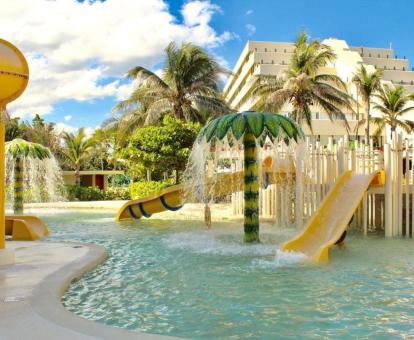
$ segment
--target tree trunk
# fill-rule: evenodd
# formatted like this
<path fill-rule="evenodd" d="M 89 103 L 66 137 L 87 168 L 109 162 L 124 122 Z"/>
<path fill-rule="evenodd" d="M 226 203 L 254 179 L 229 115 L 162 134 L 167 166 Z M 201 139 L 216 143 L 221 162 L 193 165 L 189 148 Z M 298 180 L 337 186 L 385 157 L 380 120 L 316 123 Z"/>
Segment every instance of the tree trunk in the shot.
<path fill-rule="evenodd" d="M 259 235 L 259 192 L 258 169 L 256 144 L 254 135 L 246 130 L 243 138 L 244 154 L 244 232 L 244 242 L 260 242 Z"/>
<path fill-rule="evenodd" d="M 179 170 L 176 169 L 175 172 L 175 184 L 178 184 L 179 182 Z"/>
<path fill-rule="evenodd" d="M 76 186 L 80 187 L 81 183 L 80 178 L 80 171 L 79 167 L 76 167 L 75 172 L 75 180 Z"/>
<path fill-rule="evenodd" d="M 370 103 L 368 98 L 367 109 L 366 119 L 366 123 L 365 134 L 366 132 L 365 141 L 366 145 L 369 145 L 370 137 Z"/>
<path fill-rule="evenodd" d="M 13 206 L 14 214 L 22 214 L 24 209 L 23 205 L 24 183 L 24 163 L 22 158 L 19 157 L 15 159 L 14 176 L 14 202 Z"/>

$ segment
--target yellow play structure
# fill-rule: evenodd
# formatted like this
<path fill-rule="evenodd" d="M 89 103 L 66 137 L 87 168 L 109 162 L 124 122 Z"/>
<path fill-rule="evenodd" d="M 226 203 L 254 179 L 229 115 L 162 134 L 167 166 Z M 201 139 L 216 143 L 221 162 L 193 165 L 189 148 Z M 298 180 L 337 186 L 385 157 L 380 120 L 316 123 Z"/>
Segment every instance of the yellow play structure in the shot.
<path fill-rule="evenodd" d="M 34 216 L 19 215 L 11 216 L 5 216 L 5 190 L 4 186 L 5 180 L 5 171 L 4 167 L 5 161 L 5 128 L 3 118 L 6 109 L 6 105 L 20 96 L 24 91 L 28 83 L 29 77 L 29 70 L 27 62 L 24 56 L 14 45 L 7 41 L 0 39 L 0 112 L 2 116 L 0 122 L 0 183 L 2 183 L 0 191 L 0 249 L 5 249 L 5 235 L 11 235 L 13 240 L 35 240 L 48 235 L 48 230 L 46 225 L 38 218 Z"/>
<path fill-rule="evenodd" d="M 383 172 L 375 172 L 371 174 L 357 174 L 352 171 L 346 171 L 337 181 L 334 186 L 322 201 L 317 210 L 309 220 L 302 233 L 295 238 L 285 243 L 282 247 L 282 251 L 290 251 L 299 252 L 305 254 L 310 260 L 315 262 L 326 261 L 328 258 L 329 249 L 337 243 L 347 228 L 351 219 L 369 186 L 382 185 L 384 181 Z"/>

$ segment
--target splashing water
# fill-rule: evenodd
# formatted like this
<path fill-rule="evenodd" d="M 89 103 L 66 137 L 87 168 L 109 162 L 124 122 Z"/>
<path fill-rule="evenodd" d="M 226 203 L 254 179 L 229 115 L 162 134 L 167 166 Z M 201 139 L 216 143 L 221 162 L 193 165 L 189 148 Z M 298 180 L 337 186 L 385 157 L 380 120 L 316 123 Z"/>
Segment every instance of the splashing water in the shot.
<path fill-rule="evenodd" d="M 50 202 L 65 201 L 64 186 L 62 175 L 62 171 L 55 157 L 52 155 L 51 157 L 43 160 L 35 159 L 31 157 L 25 157 L 23 161 L 24 167 L 24 203 L 35 202 Z M 14 165 L 15 163 L 10 153 L 6 153 L 6 163 L 5 167 L 6 171 L 6 205 L 8 206 L 12 204 L 14 197 L 13 185 L 14 181 Z"/>
<path fill-rule="evenodd" d="M 228 135 L 222 140 L 213 139 L 209 144 L 203 139 L 195 141 L 184 176 L 184 202 L 194 202 L 211 203 L 221 201 L 229 202 L 231 198 L 240 200 L 243 208 L 243 182 L 244 158 L 242 138 L 238 140 Z M 293 205 L 295 199 L 296 185 L 295 162 L 299 159 L 304 165 L 304 169 L 309 161 L 307 154 L 301 144 L 297 144 L 293 141 L 287 146 L 283 140 L 277 139 L 272 140 L 268 138 L 262 143 L 256 139 L 256 145 L 258 152 L 259 178 L 260 188 L 260 204 L 263 205 L 263 194 L 270 192 L 277 204 L 276 212 L 274 207 L 270 208 L 276 217 L 275 223 L 279 226 L 295 226 L 294 220 Z M 271 167 L 263 168 L 264 159 L 271 157 Z M 232 193 L 223 194 L 223 185 L 232 189 Z M 275 178 L 275 183 L 268 184 L 269 177 Z"/>

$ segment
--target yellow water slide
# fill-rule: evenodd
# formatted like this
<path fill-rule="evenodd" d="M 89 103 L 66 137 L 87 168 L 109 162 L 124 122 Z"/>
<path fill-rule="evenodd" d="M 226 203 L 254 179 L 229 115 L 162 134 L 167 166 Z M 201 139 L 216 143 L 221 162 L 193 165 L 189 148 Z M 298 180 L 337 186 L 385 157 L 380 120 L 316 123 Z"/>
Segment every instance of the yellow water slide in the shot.
<path fill-rule="evenodd" d="M 138 219 L 143 216 L 148 218 L 152 215 L 167 210 L 174 211 L 178 210 L 182 207 L 183 185 L 180 184 L 166 188 L 158 194 L 147 197 L 129 201 L 124 204 L 118 211 L 116 216 L 116 220 L 133 219 Z M 237 191 L 242 190 L 243 186 L 244 172 L 238 172 L 236 173 L 223 173 L 219 174 L 212 179 L 207 181 L 205 188 L 206 192 L 204 194 L 207 198 L 212 191 L 216 197 L 225 195 Z M 266 185 L 275 183 L 279 181 L 285 181 L 287 172 L 292 172 L 292 169 L 278 166 L 277 172 L 269 166 L 264 165 L 263 170 L 265 174 L 265 179 Z"/>
<path fill-rule="evenodd" d="M 382 172 L 376 172 L 368 175 L 362 174 L 357 174 L 352 171 L 346 171 L 337 181 L 334 186 L 323 200 L 318 209 L 310 219 L 305 227 L 303 232 L 295 238 L 285 243 L 282 247 L 282 251 L 291 251 L 303 253 L 312 261 L 317 262 L 322 261 L 326 261 L 328 258 L 329 249 L 339 240 L 346 229 L 366 190 L 372 185 L 382 185 L 384 180 Z"/>

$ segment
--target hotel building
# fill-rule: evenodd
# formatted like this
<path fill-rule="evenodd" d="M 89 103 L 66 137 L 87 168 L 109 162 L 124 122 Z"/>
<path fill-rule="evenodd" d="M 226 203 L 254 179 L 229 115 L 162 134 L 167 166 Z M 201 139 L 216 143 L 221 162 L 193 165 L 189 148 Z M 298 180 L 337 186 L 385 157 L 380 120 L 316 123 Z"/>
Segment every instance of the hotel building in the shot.
<path fill-rule="evenodd" d="M 385 83 L 391 83 L 401 85 L 410 93 L 414 93 L 414 71 L 409 69 L 408 58 L 398 58 L 390 48 L 351 47 L 343 40 L 329 38 L 321 42 L 330 46 L 336 55 L 336 60 L 319 71 L 323 73 L 335 74 L 345 82 L 348 92 L 354 99 L 359 101 L 361 105 L 353 109 L 363 117 L 364 113 L 364 106 L 357 94 L 356 88 L 352 81 L 353 76 L 361 64 L 364 64 L 370 73 L 379 67 L 384 70 L 383 78 Z M 248 41 L 241 54 L 233 70 L 233 74 L 228 80 L 224 88 L 224 97 L 231 107 L 239 112 L 251 109 L 254 104 L 254 99 L 251 95 L 258 75 L 281 75 L 288 65 L 295 47 L 293 43 L 283 42 Z M 323 141 L 330 136 L 337 137 L 347 134 L 346 128 L 342 121 L 338 120 L 331 122 L 325 113 L 316 107 L 312 110 L 313 120 L 313 132 Z M 350 112 L 345 112 L 350 128 L 349 134 L 354 135 L 357 122 L 357 115 Z M 291 108 L 287 104 L 281 112 L 289 112 Z M 364 127 L 359 127 L 359 134 L 364 135 Z M 375 110 L 371 110 L 371 116 L 380 115 Z M 414 118 L 414 113 L 406 115 L 406 119 Z M 303 126 L 305 133 L 310 134 L 309 128 Z M 372 127 L 370 132 L 374 133 L 376 128 Z"/>

